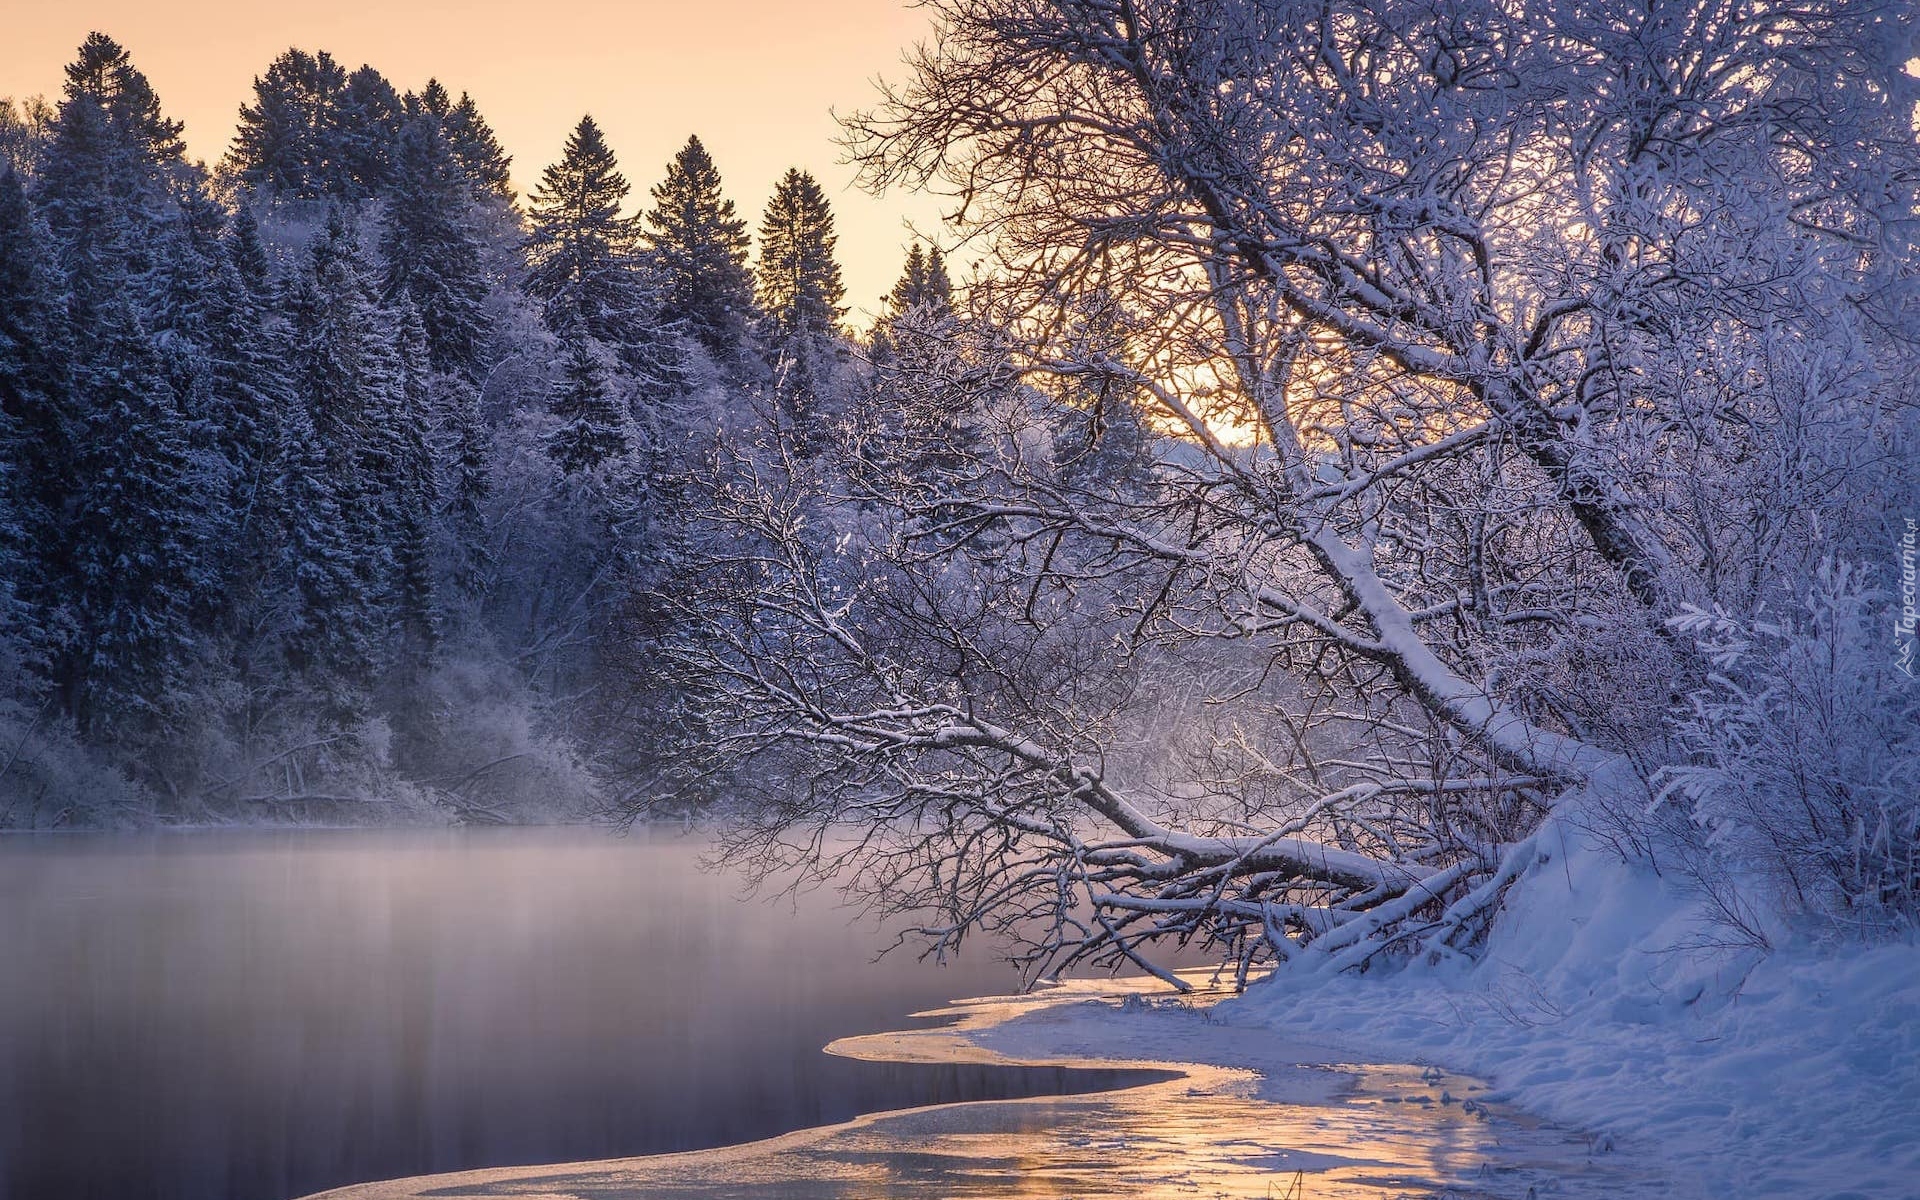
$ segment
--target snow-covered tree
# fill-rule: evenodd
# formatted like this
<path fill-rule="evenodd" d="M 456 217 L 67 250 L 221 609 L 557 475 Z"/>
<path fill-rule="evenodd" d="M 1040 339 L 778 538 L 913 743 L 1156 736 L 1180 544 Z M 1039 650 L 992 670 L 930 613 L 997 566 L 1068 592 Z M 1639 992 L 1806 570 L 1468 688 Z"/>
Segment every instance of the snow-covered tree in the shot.
<path fill-rule="evenodd" d="M 776 393 L 790 414 L 804 426 L 817 423 L 835 388 L 836 352 L 840 342 L 844 290 L 835 253 L 832 211 L 813 176 L 791 168 L 776 186 L 761 222 L 755 294 L 766 329 L 765 350 L 774 374 Z"/>
<path fill-rule="evenodd" d="M 927 248 L 917 241 L 910 248 L 901 276 L 885 298 L 887 309 L 882 319 L 896 318 L 916 309 L 940 312 L 951 309 L 953 300 L 952 283 L 945 266 L 943 252 L 936 246 Z"/>
<path fill-rule="evenodd" d="M 359 586 L 349 593 L 328 586 L 324 593 L 361 611 L 337 623 L 351 629 L 377 627 L 391 595 L 391 554 L 398 528 L 388 493 L 403 461 L 403 364 L 389 333 L 390 322 L 376 302 L 355 234 L 337 208 L 288 283 L 281 305 L 286 322 L 286 360 L 292 396 L 314 429 L 311 447 L 289 446 L 288 454 L 324 455 L 324 469 L 316 467 L 314 487 L 328 488 L 344 522 L 341 555 L 348 555 Z"/>
<path fill-rule="evenodd" d="M 65 474 L 71 453 L 70 435 L 67 325 L 51 236 L 29 202 L 20 176 L 10 167 L 0 169 L 0 465 L 10 533 L 7 636 L 19 651 L 44 646 L 53 630 L 49 615 L 56 601 L 49 549 L 59 541 L 56 523 L 64 507 Z"/>
<path fill-rule="evenodd" d="M 653 303 L 638 255 L 639 219 L 620 212 L 631 189 L 596 122 L 586 115 L 569 136 L 560 161 L 547 167 L 529 201 L 526 292 L 542 303 L 542 317 L 548 329 L 561 338 L 589 337 L 614 348 L 637 346 L 647 339 Z"/>
<path fill-rule="evenodd" d="M 711 511 L 721 543 L 699 633 L 677 647 L 726 753 L 825 783 L 761 808 L 739 844 L 764 860 L 846 871 L 878 902 L 918 910 L 939 946 L 981 927 L 1025 936 L 1036 965 L 1090 955 L 1132 959 L 1157 937 L 1211 936 L 1237 958 L 1339 967 L 1473 950 L 1545 811 L 1636 788 L 1636 762 L 1662 745 L 1661 713 L 1700 667 L 1664 624 L 1680 601 L 1732 583 L 1713 530 L 1748 529 L 1746 573 L 1799 569 L 1808 530 L 1874 522 L 1915 480 L 1859 451 L 1864 428 L 1897 445 L 1912 437 L 1916 345 L 1910 335 L 1915 84 L 1878 16 L 1858 6 L 1427 5 L 1386 0 L 1293 7 L 1246 0 L 936 2 L 932 48 L 849 134 L 870 183 L 932 186 L 946 194 L 991 262 L 970 299 L 1032 386 L 974 403 L 990 436 L 929 488 L 842 498 L 806 464 L 743 455 Z M 1060 473 L 1042 445 L 1102 386 L 1148 408 L 1150 486 Z M 884 829 L 847 858 L 824 862 L 811 832 L 847 818 Z M 1075 332 L 1094 301 L 1127 314 L 1119 339 Z M 754 561 L 757 584 L 720 567 Z"/>
<path fill-rule="evenodd" d="M 254 102 L 241 107 L 235 135 L 225 161 L 225 170 L 243 185 L 279 197 L 307 199 L 335 196 L 343 199 L 342 182 L 349 174 L 338 111 L 348 74 L 324 51 L 314 55 L 293 47 L 274 59 L 263 76 L 254 78 Z M 366 82 L 362 80 L 360 100 L 366 100 Z M 359 146 L 363 161 L 369 146 Z M 364 138 L 369 129 L 355 131 Z"/>
<path fill-rule="evenodd" d="M 566 343 L 565 357 L 548 402 L 550 411 L 560 423 L 545 439 L 544 447 L 566 474 L 592 470 L 604 462 L 624 454 L 628 446 L 621 403 L 611 391 L 607 369 L 594 352 L 590 340 L 578 338 Z"/>
<path fill-rule="evenodd" d="M 439 122 L 419 115 L 409 120 L 401 136 L 395 159 L 396 180 L 384 216 L 380 248 L 385 264 L 383 291 L 389 302 L 404 298 L 418 313 L 425 329 L 427 357 L 436 371 L 478 379 L 484 365 L 490 324 L 486 301 L 489 289 L 479 241 L 472 229 L 470 183 L 454 156 Z"/>
<path fill-rule="evenodd" d="M 437 79 L 430 79 L 419 93 L 408 93 L 403 104 L 409 117 L 428 116 L 439 126 L 453 156 L 465 175 L 476 199 L 490 199 L 511 204 L 514 198 L 510 183 L 511 156 L 506 155 L 489 123 L 483 117 L 469 95 L 463 92 L 457 102 Z"/>
<path fill-rule="evenodd" d="M 142 159 L 154 167 L 184 160 L 183 123 L 164 116 L 157 96 L 143 73 L 133 66 L 129 52 L 108 36 L 94 31 L 83 42 L 74 61 L 66 66 L 63 93 L 68 101 L 85 98 L 103 107 L 114 129 L 129 139 Z"/>
<path fill-rule="evenodd" d="M 752 284 L 747 267 L 748 242 L 746 221 L 736 215 L 733 203 L 722 195 L 720 175 L 698 137 L 691 137 L 668 166 L 665 178 L 651 190 L 653 206 L 646 215 L 649 242 L 660 277 L 665 318 L 679 323 L 720 362 L 738 357 L 754 313 Z"/>
<path fill-rule="evenodd" d="M 476 198 L 511 205 L 516 198 L 510 180 L 511 156 L 506 154 L 494 131 L 465 91 L 442 120 L 443 131 L 455 160 L 467 178 Z"/>
<path fill-rule="evenodd" d="M 405 119 L 402 102 L 395 88 L 381 73 L 367 64 L 349 74 L 334 100 L 331 117 L 332 153 L 341 199 L 357 200 L 385 193 L 397 180 L 396 153 Z"/>
<path fill-rule="evenodd" d="M 810 174 L 791 168 L 776 186 L 762 219 L 755 276 L 757 303 L 780 341 L 803 333 L 828 338 L 835 336 L 846 311 L 842 303 L 845 293 L 835 252 L 836 241 L 831 210 L 824 193 Z"/>

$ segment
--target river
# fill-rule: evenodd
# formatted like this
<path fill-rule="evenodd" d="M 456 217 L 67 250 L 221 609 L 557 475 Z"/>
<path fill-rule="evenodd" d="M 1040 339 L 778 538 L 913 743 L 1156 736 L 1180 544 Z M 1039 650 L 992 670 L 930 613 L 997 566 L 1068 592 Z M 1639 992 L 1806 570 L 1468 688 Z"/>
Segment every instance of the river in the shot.
<path fill-rule="evenodd" d="M 940 967 L 900 954 L 873 961 L 883 935 L 820 891 L 788 901 L 741 900 L 738 880 L 700 870 L 701 841 L 659 832 L 493 829 L 469 831 L 316 831 L 34 836 L 0 839 L 0 1197 L 277 1200 L 359 1181 L 483 1167 L 603 1158 L 714 1147 L 847 1119 L 861 1113 L 954 1101 L 1059 1094 L 1114 1085 L 1120 1073 L 968 1063 L 885 1064 L 822 1054 L 829 1041 L 899 1027 L 907 1014 L 956 998 L 1012 991 L 1017 978 L 987 954 Z"/>

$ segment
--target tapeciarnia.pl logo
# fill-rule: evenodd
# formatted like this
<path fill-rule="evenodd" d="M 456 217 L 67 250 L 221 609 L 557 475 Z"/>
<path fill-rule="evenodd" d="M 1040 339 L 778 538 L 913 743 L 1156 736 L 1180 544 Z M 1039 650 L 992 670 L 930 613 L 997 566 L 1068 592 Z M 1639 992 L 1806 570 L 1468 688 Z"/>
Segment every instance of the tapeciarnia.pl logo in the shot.
<path fill-rule="evenodd" d="M 1905 532 L 1901 542 L 1899 579 L 1900 607 L 1895 630 L 1896 667 L 1911 678 L 1916 677 L 1916 541 L 1920 528 L 1920 519 L 1910 517 L 1905 520 Z"/>

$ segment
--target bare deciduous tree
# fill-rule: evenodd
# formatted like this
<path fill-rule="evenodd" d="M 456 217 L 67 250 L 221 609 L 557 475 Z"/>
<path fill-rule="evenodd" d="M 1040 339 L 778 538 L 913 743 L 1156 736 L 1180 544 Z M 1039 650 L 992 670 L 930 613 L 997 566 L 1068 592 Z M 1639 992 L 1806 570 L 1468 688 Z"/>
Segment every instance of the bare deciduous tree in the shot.
<path fill-rule="evenodd" d="M 1158 939 L 1212 939 L 1244 970 L 1268 959 L 1355 968 L 1383 953 L 1445 955 L 1473 948 L 1545 812 L 1573 795 L 1627 792 L 1661 748 L 1660 718 L 1696 665 L 1666 623 L 1682 603 L 1750 606 L 1832 515 L 1864 512 L 1873 481 L 1843 473 L 1913 413 L 1914 92 L 1889 14 L 1868 5 L 1334 2 L 1255 0 L 935 0 L 938 34 L 878 110 L 850 122 L 848 146 L 874 185 L 939 188 L 990 264 L 970 292 L 972 314 L 907 332 L 920 348 L 891 363 L 840 459 L 799 459 L 776 443 L 738 448 L 721 473 L 698 635 L 673 651 L 706 698 L 705 747 L 751 793 L 734 849 L 757 864 L 835 873 L 883 908 L 917 912 L 936 949 L 982 927 L 1014 935 L 1035 967 L 1080 958 L 1140 961 Z M 1147 426 L 1142 469 L 1076 469 L 1122 415 Z"/>

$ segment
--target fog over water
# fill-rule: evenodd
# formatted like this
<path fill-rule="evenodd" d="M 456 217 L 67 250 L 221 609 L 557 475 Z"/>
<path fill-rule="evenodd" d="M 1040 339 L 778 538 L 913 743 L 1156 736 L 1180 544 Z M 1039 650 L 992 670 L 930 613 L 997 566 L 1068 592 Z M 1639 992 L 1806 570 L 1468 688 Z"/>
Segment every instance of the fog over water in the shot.
<path fill-rule="evenodd" d="M 353 1181 L 472 1167 L 664 1152 L 737 1142 L 889 1108 L 955 1100 L 1050 1093 L 1111 1082 L 1104 1072 L 861 1063 L 820 1053 L 840 1036 L 900 1027 L 907 1013 L 957 997 L 1011 991 L 1015 975 L 987 955 L 940 969 L 902 954 L 872 961 L 885 937 L 822 892 L 787 901 L 739 900 L 739 881 L 699 870 L 700 842 L 660 835 L 528 829 L 461 832 L 332 832 L 46 837 L 0 841 L 0 1196 L 283 1198 Z"/>

